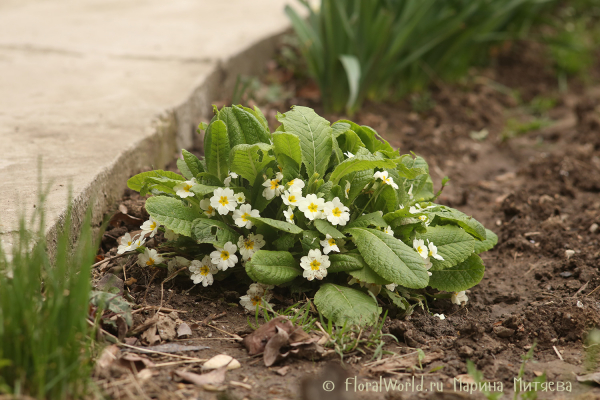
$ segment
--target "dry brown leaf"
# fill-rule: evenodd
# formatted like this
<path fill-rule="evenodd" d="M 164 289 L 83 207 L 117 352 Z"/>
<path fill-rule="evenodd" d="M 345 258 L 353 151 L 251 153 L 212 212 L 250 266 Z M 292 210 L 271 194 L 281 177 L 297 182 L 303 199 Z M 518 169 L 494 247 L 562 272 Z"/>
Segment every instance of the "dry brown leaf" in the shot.
<path fill-rule="evenodd" d="M 228 355 L 224 354 L 220 354 L 213 357 L 204 363 L 202 367 L 202 371 L 217 369 L 225 366 L 227 370 L 237 369 L 241 367 L 239 361 Z"/>
<path fill-rule="evenodd" d="M 137 373 L 142 370 L 149 367 L 153 367 L 155 364 L 150 360 L 146 357 L 142 356 L 132 353 L 126 353 L 119 358 L 116 363 L 120 366 L 130 369 L 132 372 Z"/>
<path fill-rule="evenodd" d="M 244 338 L 243 343 L 251 356 L 263 352 L 267 343 L 276 333 L 276 328 L 278 327 L 290 334 L 294 329 L 294 324 L 285 317 L 277 317 L 260 327 L 255 331 Z"/>
<path fill-rule="evenodd" d="M 186 337 L 192 336 L 192 331 L 190 327 L 187 323 L 181 323 L 177 329 L 177 338 Z"/>
<path fill-rule="evenodd" d="M 106 369 L 116 360 L 120 350 L 118 346 L 113 344 L 105 348 L 102 352 L 96 363 L 96 368 L 97 372 Z"/>
<path fill-rule="evenodd" d="M 276 373 L 282 376 L 285 376 L 289 371 L 290 367 L 288 366 L 284 366 L 276 371 Z"/>
<path fill-rule="evenodd" d="M 142 333 L 141 338 L 141 339 L 147 343 L 151 346 L 155 344 L 160 342 L 160 337 L 157 333 L 157 329 L 156 324 L 152 324 L 147 330 Z"/>
<path fill-rule="evenodd" d="M 402 370 L 409 368 L 414 367 L 419 365 L 418 354 L 414 353 L 403 356 L 393 356 L 375 363 L 370 367 L 368 367 L 369 372 L 374 374 L 385 373 L 393 371 Z M 444 353 L 440 351 L 436 352 L 427 353 L 424 358 L 420 363 L 421 365 L 425 365 L 443 358 Z"/>
<path fill-rule="evenodd" d="M 176 343 L 166 343 L 161 345 L 142 347 L 138 347 L 138 349 L 129 349 L 133 352 L 143 353 L 147 353 L 147 351 L 156 351 L 164 353 L 179 353 L 209 349 L 209 346 L 197 345 L 183 345 Z"/>
<path fill-rule="evenodd" d="M 161 339 L 167 341 L 172 341 L 176 336 L 176 324 L 173 318 L 166 316 L 160 315 L 158 321 L 156 325 L 157 327 L 158 333 Z"/>
<path fill-rule="evenodd" d="M 142 219 L 134 217 L 126 213 L 119 211 L 112 216 L 109 222 L 110 225 L 114 227 L 119 227 L 119 222 L 123 221 L 126 225 L 140 226 L 143 221 Z"/>
<path fill-rule="evenodd" d="M 589 383 L 595 383 L 599 385 L 600 385 L 600 372 L 596 372 L 594 373 L 588 374 L 580 376 L 577 376 L 577 380 L 578 382 Z"/>
<path fill-rule="evenodd" d="M 155 316 L 149 319 L 148 319 L 141 324 L 137 326 L 129 331 L 129 336 L 134 336 L 138 334 L 146 331 L 158 322 L 158 316 Z"/>
<path fill-rule="evenodd" d="M 183 371 L 175 371 L 174 373 L 181 378 L 186 381 L 194 384 L 200 387 L 204 387 L 207 385 L 211 385 L 215 386 L 223 383 L 225 379 L 225 374 L 228 367 L 224 366 L 205 374 L 200 375 L 195 373 Z"/>
<path fill-rule="evenodd" d="M 287 357 L 288 353 L 280 353 L 281 348 L 287 346 L 289 343 L 289 336 L 287 332 L 283 329 L 276 325 L 276 334 L 270 338 L 266 345 L 264 350 L 263 359 L 265 366 L 270 367 L 278 361 Z"/>

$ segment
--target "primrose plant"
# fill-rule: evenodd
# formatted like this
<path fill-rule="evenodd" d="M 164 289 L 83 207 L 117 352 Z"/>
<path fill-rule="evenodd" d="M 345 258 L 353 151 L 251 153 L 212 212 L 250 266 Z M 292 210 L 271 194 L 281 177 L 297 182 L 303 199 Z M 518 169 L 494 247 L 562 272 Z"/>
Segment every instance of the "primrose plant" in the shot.
<path fill-rule="evenodd" d="M 194 283 L 206 286 L 230 276 L 252 284 L 240 304 L 254 311 L 269 300 L 274 286 L 287 287 L 293 292 L 314 293 L 314 302 L 323 315 L 337 324 L 374 324 L 381 311 L 378 300 L 408 311 L 411 299 L 419 299 L 416 290 L 429 287 L 452 293 L 452 301 L 458 304 L 468 301 L 464 292 L 483 278 L 484 266 L 478 254 L 493 247 L 498 238 L 474 219 L 457 210 L 433 203 L 440 193 L 434 194 L 427 163 L 421 157 L 399 154 L 371 128 L 343 120 L 331 124 L 309 108 L 297 106 L 287 113 L 276 115 L 280 125 L 272 134 L 261 111 L 240 106 L 214 108 L 215 115 L 209 125 L 203 124 L 205 157 L 201 160 L 185 150 L 177 164 L 181 174 L 159 170 L 141 173 L 128 180 L 129 188 L 149 196 L 145 206 L 151 218 L 142 227 L 144 236 L 164 229 L 167 242 L 156 249 L 143 248 L 143 238 L 127 238 L 123 251 L 139 248 L 141 266 L 168 266 L 170 270 L 188 270 Z"/>

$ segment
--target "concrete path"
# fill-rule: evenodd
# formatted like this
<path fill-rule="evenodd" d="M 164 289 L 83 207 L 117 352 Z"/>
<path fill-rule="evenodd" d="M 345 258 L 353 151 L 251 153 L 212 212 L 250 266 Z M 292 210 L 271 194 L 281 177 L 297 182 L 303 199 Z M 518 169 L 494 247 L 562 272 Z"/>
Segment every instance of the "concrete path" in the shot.
<path fill-rule="evenodd" d="M 67 208 L 68 186 L 72 186 L 76 218 L 80 218 L 92 198 L 95 220 L 122 195 L 128 176 L 150 166 L 161 167 L 173 158 L 178 148 L 190 146 L 197 122 L 210 118 L 210 102 L 222 97 L 232 86 L 238 73 L 249 74 L 260 72 L 273 47 L 273 37 L 290 26 L 283 10 L 286 1 L 280 0 L 47 0 L 43 1 L 3 0 L 0 5 L 0 238 L 6 247 L 21 210 L 31 211 L 36 203 L 38 183 L 38 159 L 42 160 L 43 183 L 51 183 L 47 204 L 48 234 L 52 237 L 53 229 Z"/>

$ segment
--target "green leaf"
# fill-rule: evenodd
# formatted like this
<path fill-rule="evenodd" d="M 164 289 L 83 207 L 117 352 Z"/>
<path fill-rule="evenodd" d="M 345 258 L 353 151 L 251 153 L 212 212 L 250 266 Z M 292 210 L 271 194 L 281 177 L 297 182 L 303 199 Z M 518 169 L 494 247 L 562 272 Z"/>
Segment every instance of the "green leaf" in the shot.
<path fill-rule="evenodd" d="M 245 144 L 237 145 L 231 149 L 229 158 L 230 162 L 230 170 L 238 174 L 250 182 L 254 182 L 256 178 L 270 162 L 275 159 L 267 153 L 273 146 L 262 143 L 258 143 L 251 145 Z"/>
<path fill-rule="evenodd" d="M 251 109 L 246 107 L 242 107 L 244 110 L 250 113 L 256 117 L 256 118 L 261 124 L 264 128 L 267 133 L 269 132 L 269 128 L 267 119 L 266 118 L 260 109 L 256 106 L 255 105 L 253 109 Z"/>
<path fill-rule="evenodd" d="M 350 223 L 344 230 L 346 232 L 350 228 L 362 228 L 370 226 L 373 226 L 381 228 L 386 228 L 389 224 L 384 220 L 380 211 L 372 213 L 363 215 L 359 217 L 355 220 Z"/>
<path fill-rule="evenodd" d="M 201 199 L 207 194 L 213 193 L 213 191 L 220 187 L 214 186 L 209 186 L 201 184 L 195 184 L 190 190 Z"/>
<path fill-rule="evenodd" d="M 224 185 L 223 180 L 219 180 L 216 176 L 210 173 L 204 172 L 200 172 L 196 177 L 197 181 L 201 184 L 218 187 L 224 187 Z"/>
<path fill-rule="evenodd" d="M 299 169 L 301 164 L 296 163 L 293 159 L 284 154 L 279 154 L 278 158 L 281 168 L 282 166 L 283 181 L 287 183 L 288 182 L 299 177 L 300 173 Z"/>
<path fill-rule="evenodd" d="M 437 247 L 438 253 L 444 260 L 440 260 L 430 257 L 432 264 L 431 271 L 446 269 L 456 265 L 467 259 L 473 252 L 476 240 L 470 235 L 462 229 L 456 226 L 447 225 L 445 226 L 428 227 L 426 233 L 422 234 L 417 234 L 417 238 L 425 241 L 427 247 L 427 239 Z"/>
<path fill-rule="evenodd" d="M 159 170 L 155 170 L 153 171 L 144 172 L 131 177 L 127 182 L 127 184 L 130 189 L 139 192 L 145 184 L 145 179 L 148 177 L 161 177 L 183 181 L 186 179 L 175 172 Z"/>
<path fill-rule="evenodd" d="M 277 118 L 283 125 L 286 132 L 295 134 L 299 137 L 302 153 L 302 161 L 306 167 L 308 176 L 312 176 L 316 171 L 320 176 L 324 176 L 333 147 L 332 142 L 332 130 L 328 121 L 318 115 L 311 109 L 307 107 L 295 106 L 292 110 L 284 114 L 279 114 Z"/>
<path fill-rule="evenodd" d="M 182 149 L 182 153 L 183 159 L 189 170 L 192 174 L 192 176 L 197 176 L 200 172 L 204 172 L 204 169 L 200 160 L 193 154 L 184 149 Z"/>
<path fill-rule="evenodd" d="M 197 211 L 183 204 L 181 200 L 164 196 L 155 196 L 147 199 L 145 207 L 150 216 L 160 224 L 173 231 L 184 236 L 191 237 L 191 230 L 192 222 L 201 216 Z"/>
<path fill-rule="evenodd" d="M 297 238 L 292 234 L 283 234 L 277 239 L 273 242 L 277 250 L 282 251 L 287 251 L 295 245 Z"/>
<path fill-rule="evenodd" d="M 387 288 L 383 287 L 381 293 L 382 293 L 389 299 L 390 299 L 395 306 L 403 310 L 408 310 L 406 309 L 410 308 L 410 304 L 406 298 L 394 292 L 387 289 Z"/>
<path fill-rule="evenodd" d="M 456 292 L 466 290 L 476 285 L 480 282 L 484 275 L 485 268 L 482 260 L 477 254 L 472 254 L 471 256 L 461 263 L 451 268 L 438 271 L 433 271 L 429 283 L 431 287 L 440 290 L 452 292 Z"/>
<path fill-rule="evenodd" d="M 386 185 L 381 192 L 378 199 L 377 203 L 377 208 L 382 209 L 387 213 L 391 212 L 397 209 L 398 205 L 398 196 L 397 192 L 392 186 Z"/>
<path fill-rule="evenodd" d="M 301 242 L 304 252 L 307 253 L 313 249 L 321 249 L 320 244 L 320 237 L 318 232 L 311 230 L 307 230 L 302 233 L 302 237 Z"/>
<path fill-rule="evenodd" d="M 347 272 L 354 278 L 363 283 L 369 283 L 379 285 L 386 285 L 392 283 L 385 279 L 380 276 L 371 268 L 366 264 L 362 269 L 358 270 L 351 271 Z"/>
<path fill-rule="evenodd" d="M 376 131 L 371 128 L 367 126 L 361 126 L 351 121 L 345 120 L 341 120 L 337 122 L 342 122 L 350 124 L 351 130 L 355 132 L 359 137 L 367 149 L 372 153 L 374 153 L 379 150 L 388 151 L 394 151 L 390 144 L 382 138 Z"/>
<path fill-rule="evenodd" d="M 327 269 L 328 273 L 347 272 L 361 269 L 367 265 L 364 260 L 360 254 L 352 253 L 336 254 L 338 253 L 330 253 L 329 256 L 330 263 L 330 267 Z"/>
<path fill-rule="evenodd" d="M 100 306 L 124 318 L 128 326 L 132 326 L 133 322 L 131 306 L 121 295 L 100 291 L 92 291 L 90 294 L 90 303 L 96 307 Z"/>
<path fill-rule="evenodd" d="M 206 132 L 204 144 L 207 167 L 208 172 L 216 176 L 222 182 L 229 173 L 229 160 L 230 144 L 227 132 L 227 128 L 224 122 L 219 120 L 214 120 L 209 126 Z"/>
<path fill-rule="evenodd" d="M 481 253 L 492 249 L 496 245 L 498 241 L 498 237 L 495 233 L 488 229 L 486 229 L 486 239 L 483 241 L 479 241 L 477 239 L 474 243 L 474 250 L 477 255 Z"/>
<path fill-rule="evenodd" d="M 380 276 L 389 281 L 408 288 L 417 289 L 426 287 L 429 279 L 427 271 L 424 266 L 424 259 L 413 249 L 397 239 L 380 231 L 366 228 L 351 228 L 345 230 L 352 235 L 359 250 L 364 259 L 371 268 Z"/>
<path fill-rule="evenodd" d="M 274 150 L 279 160 L 279 155 L 285 155 L 289 157 L 295 161 L 300 166 L 302 162 L 302 153 L 300 143 L 300 138 L 296 135 L 291 133 L 283 132 L 278 132 L 273 134 L 273 142 Z"/>
<path fill-rule="evenodd" d="M 346 237 L 330 223 L 328 221 L 319 219 L 315 219 L 314 221 L 314 225 L 316 229 L 320 232 L 325 235 L 329 234 L 332 238 L 337 239 L 342 239 Z"/>
<path fill-rule="evenodd" d="M 196 176 L 189 170 L 189 169 L 187 165 L 183 159 L 178 158 L 176 162 L 177 167 L 183 176 L 188 180 L 190 180 Z"/>
<path fill-rule="evenodd" d="M 344 198 L 341 198 L 343 202 L 347 202 L 346 205 L 351 204 L 355 199 L 363 190 L 366 185 L 373 180 L 374 169 L 366 169 L 368 170 L 358 171 L 347 175 L 341 179 L 340 186 L 344 192 Z M 345 196 L 347 185 L 350 182 L 350 189 L 348 193 L 348 197 Z"/>
<path fill-rule="evenodd" d="M 337 140 L 341 149 L 345 152 L 349 152 L 355 155 L 360 149 L 365 147 L 360 138 L 352 129 L 348 129 L 344 134 L 338 137 Z"/>
<path fill-rule="evenodd" d="M 268 130 L 264 125 L 264 122 L 259 121 L 255 114 L 239 106 L 234 106 L 230 107 L 225 107 L 219 111 L 217 115 L 218 119 L 224 122 L 226 126 L 229 142 L 231 147 L 242 144 L 269 143 L 270 136 Z"/>
<path fill-rule="evenodd" d="M 197 243 L 206 243 L 213 244 L 219 247 L 223 247 L 228 241 L 236 244 L 239 238 L 240 234 L 221 221 L 205 218 L 199 218 L 193 221 L 191 231 L 193 239 L 197 241 Z"/>
<path fill-rule="evenodd" d="M 299 234 L 303 232 L 303 230 L 297 226 L 293 224 L 283 221 L 268 218 L 256 217 L 248 217 L 248 219 L 258 226 L 263 225 L 267 225 L 279 230 L 294 234 Z"/>
<path fill-rule="evenodd" d="M 260 250 L 253 254 L 252 259 L 245 264 L 246 271 L 249 277 L 255 281 L 266 284 L 273 285 L 279 285 L 292 280 L 302 274 L 302 270 L 299 266 L 293 255 L 286 251 L 272 251 Z"/>
<path fill-rule="evenodd" d="M 359 91 L 359 87 L 361 76 L 361 71 L 360 64 L 356 56 L 352 55 L 340 55 L 339 57 L 347 76 L 349 87 L 350 96 L 346 105 L 347 110 L 352 110 L 355 106 L 356 101 L 358 97 Z"/>
<path fill-rule="evenodd" d="M 351 130 L 351 128 L 350 124 L 342 122 L 337 122 L 333 124 L 332 125 L 332 133 L 334 138 L 338 138 L 341 135 L 345 133 L 349 130 Z"/>
<path fill-rule="evenodd" d="M 320 312 L 328 319 L 338 326 L 347 325 L 373 325 L 378 321 L 378 317 L 380 313 L 380 309 L 374 299 L 370 296 L 358 290 L 325 282 L 320 288 L 315 295 L 314 302 Z"/>
<path fill-rule="evenodd" d="M 330 180 L 336 185 L 342 177 L 353 172 L 376 168 L 395 168 L 396 164 L 391 160 L 378 156 L 372 154 L 367 150 L 363 148 L 359 148 L 359 150 L 355 156 L 345 160 L 336 167 L 331 175 Z"/>
<path fill-rule="evenodd" d="M 466 231 L 470 234 L 481 240 L 486 240 L 486 231 L 482 224 L 473 218 L 457 210 L 447 207 L 445 207 L 441 210 L 430 214 L 438 216 L 441 222 L 450 222 L 455 223 L 462 227 Z"/>

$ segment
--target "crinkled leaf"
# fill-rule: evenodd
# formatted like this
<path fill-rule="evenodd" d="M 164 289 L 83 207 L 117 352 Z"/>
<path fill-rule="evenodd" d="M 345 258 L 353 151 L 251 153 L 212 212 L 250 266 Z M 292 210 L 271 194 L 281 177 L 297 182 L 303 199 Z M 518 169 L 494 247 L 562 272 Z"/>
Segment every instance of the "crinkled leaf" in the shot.
<path fill-rule="evenodd" d="M 338 138 L 339 136 L 343 134 L 347 131 L 351 129 L 351 128 L 350 124 L 338 121 L 332 125 L 332 133 L 334 138 Z"/>
<path fill-rule="evenodd" d="M 387 288 L 383 287 L 381 293 L 385 295 L 388 299 L 390 299 L 395 306 L 403 310 L 408 310 L 406 309 L 410 308 L 410 304 L 406 298 L 394 292 L 387 289 Z"/>
<path fill-rule="evenodd" d="M 299 165 L 302 163 L 302 153 L 300 143 L 300 138 L 296 135 L 291 133 L 283 132 L 278 132 L 273 134 L 273 147 L 278 159 L 279 159 L 279 155 L 285 155 L 289 157 L 293 160 Z"/>
<path fill-rule="evenodd" d="M 279 230 L 294 234 L 299 234 L 303 232 L 303 230 L 297 226 L 293 224 L 283 221 L 273 219 L 269 218 L 255 217 L 248 217 L 248 219 L 258 226 L 263 225 L 261 224 L 267 225 Z"/>
<path fill-rule="evenodd" d="M 247 109 L 235 105 L 231 107 L 225 107 L 217 112 L 217 118 L 226 124 L 229 142 L 231 147 L 242 144 L 269 143 L 270 136 L 268 130 L 264 125 L 264 121 L 260 121 L 256 114 Z"/>
<path fill-rule="evenodd" d="M 314 302 L 320 312 L 328 319 L 338 326 L 347 325 L 372 325 L 376 323 L 381 310 L 373 298 L 367 294 L 352 288 L 327 283 L 322 285 L 315 295 Z"/>
<path fill-rule="evenodd" d="M 176 162 L 177 167 L 183 176 L 188 180 L 190 180 L 196 176 L 192 173 L 183 159 L 178 158 Z"/>
<path fill-rule="evenodd" d="M 369 283 L 379 285 L 386 285 L 392 283 L 385 279 L 380 276 L 371 268 L 366 264 L 362 269 L 350 271 L 347 273 L 354 278 L 363 283 Z"/>
<path fill-rule="evenodd" d="M 133 320 L 130 305 L 122 296 L 102 291 L 92 291 L 90 295 L 90 303 L 97 307 L 103 307 L 124 318 L 128 326 L 132 326 Z"/>
<path fill-rule="evenodd" d="M 195 155 L 184 149 L 182 149 L 182 153 L 183 159 L 189 170 L 192 174 L 192 176 L 195 176 L 201 172 L 205 172 L 203 166 L 201 162 Z"/>
<path fill-rule="evenodd" d="M 167 228 L 172 230 L 176 233 L 189 237 L 191 236 L 191 227 L 194 220 L 201 217 L 198 212 L 194 209 L 185 205 L 182 201 L 174 198 L 163 196 L 155 196 L 148 199 L 145 206 L 147 211 L 153 219 L 157 221 L 161 225 L 163 225 Z"/>
<path fill-rule="evenodd" d="M 315 228 L 320 232 L 325 235 L 329 234 L 332 238 L 339 239 L 343 239 L 344 235 L 329 222 L 325 220 L 317 219 L 314 222 L 314 224 Z"/>
<path fill-rule="evenodd" d="M 484 275 L 485 268 L 482 260 L 477 254 L 472 254 L 471 256 L 461 263 L 451 268 L 438 271 L 432 271 L 432 275 L 429 283 L 431 287 L 440 290 L 452 292 L 456 292 L 466 290 L 476 285 L 480 282 Z"/>
<path fill-rule="evenodd" d="M 320 236 L 318 232 L 311 230 L 307 230 L 302 233 L 302 237 L 301 242 L 304 252 L 307 253 L 313 249 L 321 249 L 320 242 Z"/>
<path fill-rule="evenodd" d="M 437 247 L 438 254 L 445 260 L 440 260 L 430 257 L 432 264 L 431 271 L 446 269 L 456 265 L 467 259 L 473 252 L 476 240 L 470 235 L 462 229 L 456 226 L 447 225 L 443 226 L 428 227 L 426 233 L 422 234 L 417 234 L 417 239 L 423 239 L 427 245 L 427 239 Z"/>
<path fill-rule="evenodd" d="M 223 121 L 218 120 L 214 120 L 207 129 L 204 141 L 205 156 L 208 172 L 214 175 L 222 182 L 229 173 L 229 161 L 230 143 L 227 130 L 227 127 Z"/>
<path fill-rule="evenodd" d="M 365 169 L 367 170 L 358 171 L 347 175 L 342 178 L 340 182 L 340 186 L 344 192 L 344 197 L 339 197 L 344 203 L 346 205 L 351 204 L 355 199 L 364 189 L 367 184 L 373 180 L 374 169 Z M 346 191 L 349 182 L 350 184 L 349 191 L 347 192 Z M 346 198 L 346 193 L 348 196 Z"/>
<path fill-rule="evenodd" d="M 255 281 L 266 284 L 273 285 L 278 285 L 292 280 L 296 277 L 302 274 L 302 270 L 299 266 L 293 255 L 286 251 L 272 251 L 260 250 L 253 254 L 251 260 L 247 262 L 245 268 L 249 277 Z"/>
<path fill-rule="evenodd" d="M 224 186 L 223 180 L 219 180 L 216 176 L 210 173 L 204 172 L 200 172 L 196 177 L 198 183 L 205 185 L 211 186 L 222 187 Z"/>
<path fill-rule="evenodd" d="M 237 145 L 231 149 L 229 158 L 230 162 L 230 170 L 238 174 L 250 182 L 254 182 L 256 178 L 270 162 L 275 158 L 268 154 L 268 151 L 273 147 L 270 145 L 262 143 L 257 143 L 252 145 L 245 144 Z"/>
<path fill-rule="evenodd" d="M 346 253 L 342 254 L 336 253 L 330 253 L 329 256 L 330 263 L 330 267 L 327 269 L 329 273 L 346 272 L 357 270 L 361 269 L 367 265 L 364 260 L 360 254 L 352 253 Z"/>
<path fill-rule="evenodd" d="M 269 132 L 269 128 L 267 119 L 266 118 L 260 109 L 256 106 L 252 109 L 245 107 L 242 106 L 243 109 L 248 112 L 255 116 L 256 118 L 261 124 L 267 133 Z"/>
<path fill-rule="evenodd" d="M 280 237 L 273 242 L 277 250 L 282 251 L 287 251 L 292 248 L 295 244 L 297 239 L 293 234 L 281 234 Z"/>
<path fill-rule="evenodd" d="M 220 187 L 214 186 L 209 186 L 201 184 L 194 184 L 190 190 L 191 191 L 201 199 L 202 198 L 207 194 L 213 193 L 213 191 Z"/>
<path fill-rule="evenodd" d="M 430 214 L 433 219 L 433 215 L 438 216 L 441 222 L 449 222 L 457 224 L 470 234 L 481 240 L 486 240 L 486 231 L 482 224 L 473 218 L 457 210 L 447 207 L 443 207 L 442 209 Z"/>
<path fill-rule="evenodd" d="M 333 183 L 337 184 L 341 178 L 348 174 L 353 172 L 376 168 L 395 168 L 396 164 L 391 160 L 378 156 L 372 154 L 367 150 L 363 148 L 359 148 L 357 154 L 353 157 L 346 159 L 335 168 L 330 178 Z"/>
<path fill-rule="evenodd" d="M 350 228 L 345 231 L 351 234 L 361 254 L 368 265 L 380 276 L 389 281 L 408 288 L 417 289 L 426 287 L 429 279 L 427 271 L 424 266 L 424 259 L 413 249 L 394 237 L 377 230 L 366 228 Z"/>
<path fill-rule="evenodd" d="M 474 245 L 474 250 L 477 255 L 481 253 L 492 249 L 496 245 L 498 241 L 498 236 L 492 231 L 486 228 L 486 239 L 482 241 L 475 240 Z"/>
<path fill-rule="evenodd" d="M 237 243 L 240 235 L 226 224 L 217 220 L 205 218 L 199 218 L 193 221 L 191 230 L 193 239 L 194 239 L 199 243 L 206 243 L 213 244 L 221 248 L 228 242 Z"/>
<path fill-rule="evenodd" d="M 284 154 L 279 154 L 278 157 L 279 164 L 282 168 L 283 180 L 286 183 L 290 181 L 299 177 L 300 173 L 299 169 L 301 164 L 296 163 L 293 159 Z"/>
<path fill-rule="evenodd" d="M 127 184 L 130 189 L 139 192 L 144 185 L 146 177 L 160 177 L 172 179 L 177 180 L 184 181 L 185 179 L 184 177 L 174 172 L 169 171 L 157 170 L 152 171 L 144 172 L 131 177 L 127 182 Z"/>
<path fill-rule="evenodd" d="M 349 228 L 355 228 L 373 226 L 381 228 L 384 228 L 388 226 L 387 222 L 382 218 L 382 213 L 378 211 L 368 214 L 363 215 L 359 217 L 355 220 L 348 224 L 344 231 L 348 231 Z"/>
<path fill-rule="evenodd" d="M 295 106 L 292 110 L 284 114 L 280 114 L 276 117 L 283 125 L 286 132 L 295 134 L 299 137 L 302 153 L 302 161 L 306 167 L 308 176 L 312 176 L 316 172 L 322 177 L 325 173 L 333 147 L 332 142 L 332 130 L 328 121 L 318 115 L 311 109 L 307 107 Z"/>

